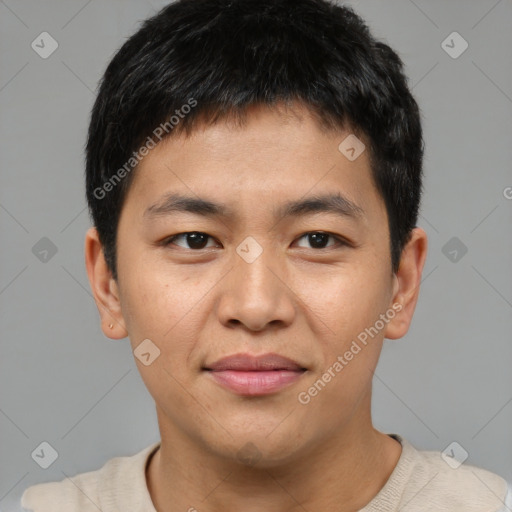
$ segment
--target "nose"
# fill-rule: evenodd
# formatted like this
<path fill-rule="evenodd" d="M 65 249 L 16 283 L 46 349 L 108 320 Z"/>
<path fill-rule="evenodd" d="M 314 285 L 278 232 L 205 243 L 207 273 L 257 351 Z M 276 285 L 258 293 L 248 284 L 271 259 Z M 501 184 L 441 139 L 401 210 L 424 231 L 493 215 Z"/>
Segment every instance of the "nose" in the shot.
<path fill-rule="evenodd" d="M 294 294 L 290 286 L 290 278 L 287 274 L 284 259 L 279 257 L 274 250 L 267 248 L 253 261 L 249 262 L 237 254 L 233 256 L 234 263 L 232 269 L 222 281 L 221 296 L 218 306 L 218 312 L 219 320 L 227 327 L 242 325 L 250 331 L 261 331 L 271 326 L 287 326 L 292 323 L 296 313 Z"/>

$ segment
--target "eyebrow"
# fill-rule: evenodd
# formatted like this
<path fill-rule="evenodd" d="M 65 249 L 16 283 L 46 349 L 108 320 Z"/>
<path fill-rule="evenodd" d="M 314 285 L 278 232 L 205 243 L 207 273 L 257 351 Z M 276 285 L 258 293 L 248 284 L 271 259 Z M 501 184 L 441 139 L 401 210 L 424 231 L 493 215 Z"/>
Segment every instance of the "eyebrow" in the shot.
<path fill-rule="evenodd" d="M 332 213 L 345 218 L 352 218 L 356 220 L 363 217 L 365 213 L 363 209 L 340 193 L 315 195 L 287 202 L 272 211 L 276 218 L 300 217 L 316 213 Z M 206 217 L 235 217 L 234 212 L 228 206 L 198 197 L 189 196 L 176 193 L 171 193 L 166 195 L 159 201 L 147 208 L 143 214 L 143 218 L 152 218 L 186 212 Z"/>

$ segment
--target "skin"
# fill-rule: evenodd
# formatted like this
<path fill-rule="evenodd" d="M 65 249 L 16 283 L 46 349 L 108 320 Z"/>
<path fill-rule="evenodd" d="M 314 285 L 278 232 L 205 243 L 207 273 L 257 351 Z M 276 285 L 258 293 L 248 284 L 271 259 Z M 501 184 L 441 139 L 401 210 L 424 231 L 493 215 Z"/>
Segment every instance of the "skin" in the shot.
<path fill-rule="evenodd" d="M 416 304 L 427 250 L 426 233 L 416 227 L 402 254 L 399 271 L 392 273 L 386 208 L 372 181 L 366 150 L 352 163 L 337 148 L 350 131 L 323 131 L 305 108 L 297 104 L 293 110 L 251 107 L 246 124 L 240 128 L 227 120 L 161 141 L 140 163 L 122 210 L 118 230 L 118 282 L 114 281 L 106 264 L 95 228 L 86 233 L 85 252 L 87 271 L 105 335 L 113 339 L 129 338 L 133 350 L 147 337 L 160 349 L 160 355 L 147 367 L 135 358 L 141 376 L 155 401 L 162 444 L 145 471 L 149 490 L 157 512 L 185 511 L 192 507 L 203 512 L 235 510 L 276 512 L 314 510 L 357 511 L 373 499 L 389 478 L 401 454 L 401 444 L 373 427 L 371 417 L 371 383 L 384 338 L 397 339 L 407 333 Z M 264 354 L 272 351 L 298 362 L 308 370 L 293 384 L 269 396 L 255 397 L 239 396 L 215 383 L 201 367 L 228 355 L 239 353 Z M 286 201 L 338 191 L 365 211 L 359 219 L 322 212 L 294 218 L 275 218 L 272 210 Z M 144 211 L 168 192 L 178 192 L 226 204 L 235 211 L 231 218 L 210 218 L 184 212 L 145 220 Z M 401 311 L 305 406 L 298 401 L 298 394 L 309 389 L 365 329 L 396 304 L 401 304 Z M 256 260 L 248 264 L 235 250 L 250 235 L 264 250 Z M 199 250 L 184 236 L 167 246 L 158 244 L 171 236 L 193 231 L 211 236 Z M 329 238 L 317 249 L 305 233 L 328 232 L 348 242 L 338 246 L 336 238 Z M 240 459 L 247 443 L 253 443 L 256 455 L 250 460 Z"/>

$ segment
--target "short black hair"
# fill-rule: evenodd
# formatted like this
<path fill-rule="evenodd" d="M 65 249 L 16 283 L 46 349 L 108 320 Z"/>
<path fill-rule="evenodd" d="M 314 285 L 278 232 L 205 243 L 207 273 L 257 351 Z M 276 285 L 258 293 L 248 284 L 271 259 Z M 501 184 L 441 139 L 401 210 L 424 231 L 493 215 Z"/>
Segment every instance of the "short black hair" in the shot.
<path fill-rule="evenodd" d="M 408 86 L 401 59 L 388 45 L 374 38 L 363 20 L 351 8 L 325 0 L 179 0 L 168 5 L 143 23 L 139 30 L 124 43 L 111 60 L 100 82 L 98 94 L 92 110 L 86 147 L 86 195 L 92 220 L 98 231 L 107 264 L 117 281 L 116 250 L 117 227 L 123 203 L 141 157 L 160 140 L 180 132 L 190 133 L 198 122 L 214 123 L 228 117 L 243 120 L 249 106 L 260 105 L 275 107 L 280 103 L 298 102 L 307 107 L 323 127 L 350 131 L 366 142 L 374 182 L 386 205 L 389 223 L 392 270 L 397 272 L 402 250 L 417 222 L 422 185 L 423 140 L 419 108 Z"/>

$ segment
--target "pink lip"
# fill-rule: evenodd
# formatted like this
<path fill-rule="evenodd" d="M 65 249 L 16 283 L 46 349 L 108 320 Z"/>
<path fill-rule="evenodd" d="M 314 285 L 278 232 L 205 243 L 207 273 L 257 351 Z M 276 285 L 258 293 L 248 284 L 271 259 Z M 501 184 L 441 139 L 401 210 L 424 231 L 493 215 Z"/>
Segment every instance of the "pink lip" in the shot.
<path fill-rule="evenodd" d="M 205 368 L 216 382 L 238 394 L 253 396 L 263 395 L 276 392 L 298 380 L 303 374 L 306 369 L 290 359 L 274 354 L 267 354 L 260 356 L 253 356 L 249 354 L 235 354 L 235 355 L 223 358 Z"/>

